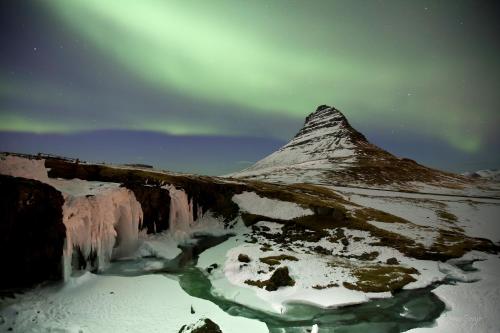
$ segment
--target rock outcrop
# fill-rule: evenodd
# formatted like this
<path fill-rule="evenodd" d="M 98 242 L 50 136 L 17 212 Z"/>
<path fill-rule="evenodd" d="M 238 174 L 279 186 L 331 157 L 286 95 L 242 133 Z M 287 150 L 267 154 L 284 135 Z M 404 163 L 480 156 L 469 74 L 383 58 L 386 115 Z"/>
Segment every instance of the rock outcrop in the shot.
<path fill-rule="evenodd" d="M 40 182 L 36 180 L 0 175 L 0 234 L 0 261 L 2 265 L 2 274 L 0 274 L 0 290 L 12 289 L 28 287 L 46 280 L 57 280 L 62 278 L 62 259 L 64 241 L 66 233 L 63 217 L 62 208 L 64 201 L 63 197 L 59 191 L 49 185 Z"/>
<path fill-rule="evenodd" d="M 170 200 L 169 190 L 158 186 L 148 186 L 137 183 L 127 183 L 126 187 L 132 191 L 142 207 L 143 215 L 142 228 L 147 230 L 148 233 L 157 233 L 169 229 Z"/>

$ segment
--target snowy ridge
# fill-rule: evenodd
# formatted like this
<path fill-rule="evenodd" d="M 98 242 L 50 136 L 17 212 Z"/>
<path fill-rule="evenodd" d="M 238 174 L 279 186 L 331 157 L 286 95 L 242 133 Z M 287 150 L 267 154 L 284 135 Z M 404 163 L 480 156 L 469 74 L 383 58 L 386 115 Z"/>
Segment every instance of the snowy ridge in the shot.
<path fill-rule="evenodd" d="M 479 170 L 474 172 L 469 172 L 463 173 L 464 176 L 474 178 L 478 178 L 495 181 L 500 181 L 500 170 L 496 169 L 487 169 L 483 170 Z"/>

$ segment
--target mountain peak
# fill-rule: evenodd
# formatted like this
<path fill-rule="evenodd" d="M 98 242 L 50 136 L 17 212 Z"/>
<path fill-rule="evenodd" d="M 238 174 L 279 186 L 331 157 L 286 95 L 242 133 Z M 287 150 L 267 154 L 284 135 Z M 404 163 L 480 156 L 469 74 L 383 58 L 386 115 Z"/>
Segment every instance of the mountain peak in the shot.
<path fill-rule="evenodd" d="M 290 144 L 300 138 L 305 139 L 311 139 L 314 137 L 322 139 L 329 137 L 334 137 L 338 139 L 344 138 L 352 143 L 359 142 L 367 142 L 366 138 L 352 127 L 343 113 L 334 107 L 326 105 L 321 105 L 316 108 L 317 109 L 306 117 L 304 125 L 300 131 L 295 136 Z M 330 148 L 334 148 L 334 146 L 330 146 Z M 298 140 L 301 142 L 304 140 Z"/>
<path fill-rule="evenodd" d="M 319 184 L 333 184 L 338 183 L 382 185 L 396 187 L 404 183 L 404 188 L 408 188 L 410 182 L 426 183 L 430 184 L 443 181 L 455 183 L 463 181 L 459 177 L 422 166 L 411 160 L 397 157 L 382 149 L 372 144 L 359 132 L 352 127 L 343 113 L 334 107 L 327 105 L 320 105 L 311 113 L 306 118 L 303 126 L 291 141 L 275 152 L 246 169 L 231 175 L 237 177 L 289 183 L 298 182 L 305 182 Z"/>
<path fill-rule="evenodd" d="M 342 116 L 345 120 L 345 117 L 339 110 L 334 107 L 327 105 L 321 105 L 317 107 L 315 111 L 309 114 L 306 118 L 306 123 L 310 120 L 319 117 L 323 117 L 326 115 L 331 115 L 338 114 Z"/>
<path fill-rule="evenodd" d="M 334 160 L 338 161 L 351 159 L 356 157 L 359 144 L 364 145 L 368 143 L 365 137 L 351 126 L 344 115 L 336 108 L 326 105 L 319 105 L 317 109 L 306 117 L 304 125 L 288 144 L 287 144 L 274 153 L 260 161 L 246 171 L 266 168 L 287 167 L 293 165 L 303 165 L 305 168 L 307 165 L 331 163 Z"/>

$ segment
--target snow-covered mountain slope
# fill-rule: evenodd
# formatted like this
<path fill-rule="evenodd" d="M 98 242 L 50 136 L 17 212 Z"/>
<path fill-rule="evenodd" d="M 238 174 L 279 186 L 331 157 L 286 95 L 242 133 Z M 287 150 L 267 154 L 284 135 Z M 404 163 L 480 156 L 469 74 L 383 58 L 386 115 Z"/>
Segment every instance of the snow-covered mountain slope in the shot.
<path fill-rule="evenodd" d="M 412 160 L 404 158 L 399 158 L 372 144 L 359 132 L 352 127 L 344 115 L 336 108 L 325 105 L 321 105 L 305 119 L 305 123 L 303 127 L 290 142 L 275 152 L 242 171 L 228 175 L 230 177 L 262 180 L 283 183 L 299 183 L 304 182 L 327 185 L 341 184 L 356 185 L 375 185 L 380 187 L 395 188 L 414 186 L 418 183 L 423 183 L 451 187 L 461 186 L 467 182 L 463 177 L 436 170 L 420 165 Z"/>

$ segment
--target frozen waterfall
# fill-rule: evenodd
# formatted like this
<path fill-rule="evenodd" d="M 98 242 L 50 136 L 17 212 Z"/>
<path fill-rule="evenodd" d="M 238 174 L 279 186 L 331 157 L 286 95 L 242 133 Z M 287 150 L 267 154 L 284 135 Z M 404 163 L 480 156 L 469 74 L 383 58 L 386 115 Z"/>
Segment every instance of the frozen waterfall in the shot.
<path fill-rule="evenodd" d="M 86 263 L 86 269 L 93 268 L 101 271 L 112 258 L 124 257 L 134 252 L 137 246 L 139 227 L 142 220 L 142 208 L 131 191 L 123 187 L 107 188 L 106 189 L 95 194 L 81 196 L 65 195 L 65 202 L 63 208 L 63 221 L 66 227 L 66 238 L 63 256 L 64 279 L 67 280 L 71 275 L 75 248 L 81 252 L 76 254 L 81 255 Z"/>
<path fill-rule="evenodd" d="M 180 240 L 189 237 L 190 231 L 196 220 L 198 220 L 202 215 L 202 209 L 198 205 L 196 217 L 194 215 L 193 202 L 192 197 L 190 201 L 188 196 L 184 190 L 178 189 L 172 185 L 166 185 L 165 188 L 169 190 L 171 200 L 170 204 L 169 225 L 169 232 L 174 238 Z"/>

